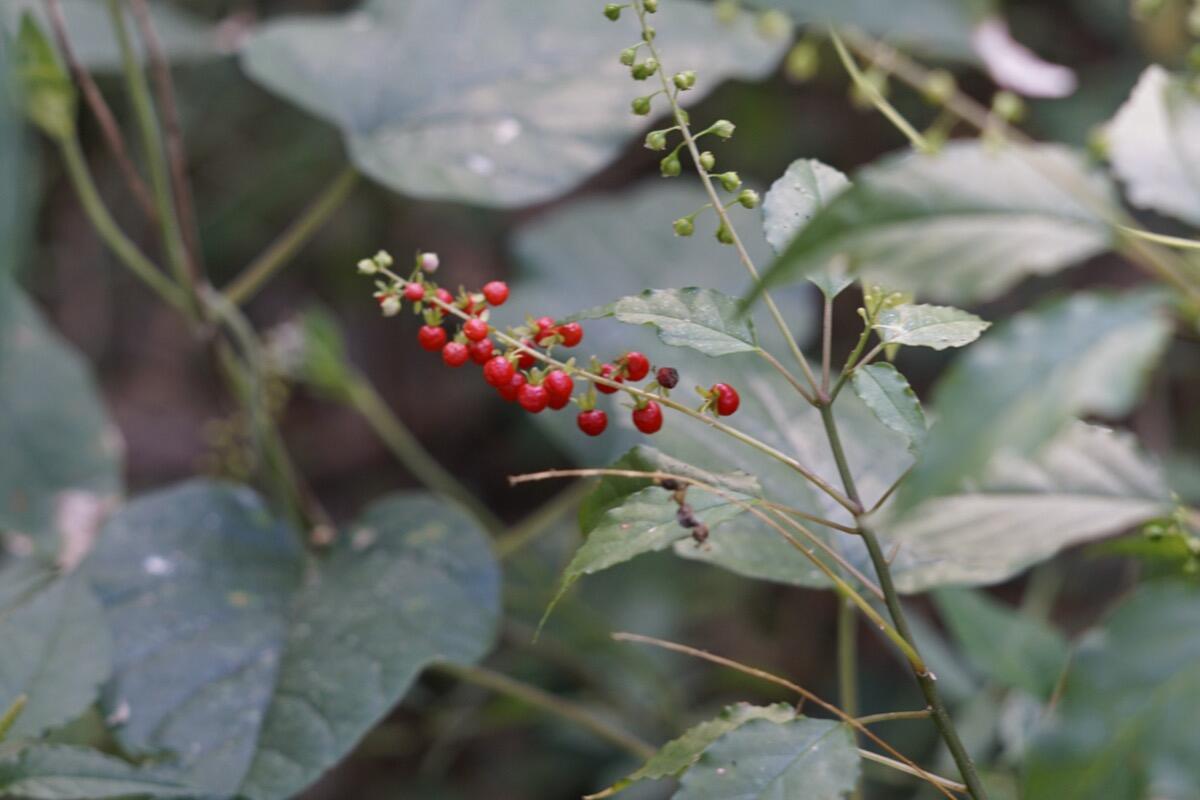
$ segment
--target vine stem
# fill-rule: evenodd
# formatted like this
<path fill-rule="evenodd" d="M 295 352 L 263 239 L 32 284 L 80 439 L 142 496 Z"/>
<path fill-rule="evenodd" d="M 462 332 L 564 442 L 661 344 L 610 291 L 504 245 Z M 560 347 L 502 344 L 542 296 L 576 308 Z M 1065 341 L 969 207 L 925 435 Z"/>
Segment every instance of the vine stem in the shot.
<path fill-rule="evenodd" d="M 448 675 L 462 682 L 469 683 L 506 696 L 575 724 L 636 757 L 647 760 L 657 754 L 657 749 L 636 736 L 595 715 L 588 709 L 500 673 L 483 667 L 443 663 L 432 665 L 432 670 Z"/>
<path fill-rule="evenodd" d="M 925 780 L 946 797 L 954 798 L 946 789 L 961 791 L 967 788 L 961 784 L 935 775 L 922 768 L 894 748 L 851 715 L 807 689 L 787 679 L 771 673 L 698 648 L 649 636 L 626 632 L 616 632 L 611 637 L 617 641 L 645 644 L 679 653 L 713 663 L 788 689 L 837 717 L 913 770 L 913 774 Z"/>
<path fill-rule="evenodd" d="M 243 304 L 253 297 L 271 277 L 290 261 L 315 234 L 334 212 L 344 203 L 358 183 L 358 173 L 353 167 L 347 166 L 341 170 L 329 184 L 287 228 L 224 289 L 226 296 L 236 304 Z"/>
<path fill-rule="evenodd" d="M 899 130 L 904 134 L 918 151 L 928 153 L 933 151 L 927 139 L 913 127 L 863 74 L 855 60 L 850 54 L 838 33 L 831 27 L 829 35 L 841 62 L 857 88 L 865 94 L 882 114 Z"/>
<path fill-rule="evenodd" d="M 844 600 L 839 600 L 837 618 L 837 651 L 839 702 L 842 709 L 849 715 L 858 716 L 857 668 L 857 649 L 856 645 L 857 625 L 857 614 L 854 605 Z M 861 780 L 856 783 L 850 800 L 863 800 Z M 865 724 L 859 719 L 859 724 Z"/>

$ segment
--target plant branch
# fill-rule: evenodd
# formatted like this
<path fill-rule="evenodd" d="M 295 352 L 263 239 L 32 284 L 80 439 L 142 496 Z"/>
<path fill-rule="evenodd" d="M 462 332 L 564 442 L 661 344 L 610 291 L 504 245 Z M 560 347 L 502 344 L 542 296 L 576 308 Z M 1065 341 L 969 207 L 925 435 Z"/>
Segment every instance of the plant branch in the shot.
<path fill-rule="evenodd" d="M 829 35 L 841 62 L 856 86 L 889 121 L 908 138 L 910 142 L 918 151 L 928 153 L 933 149 L 923 135 L 916 130 L 863 74 L 854 59 L 847 50 L 845 45 L 835 29 L 829 28 Z"/>
<path fill-rule="evenodd" d="M 931 714 L 929 709 L 919 709 L 921 710 L 886 712 L 864 716 L 856 718 L 862 725 L 868 725 L 891 721 L 912 720 L 924 720 L 929 718 Z"/>
<path fill-rule="evenodd" d="M 839 599 L 837 617 L 837 653 L 839 700 L 840 706 L 848 715 L 857 716 L 858 712 L 857 669 L 857 616 L 856 609 L 852 603 Z M 855 784 L 850 800 L 863 800 L 861 780 Z"/>
<path fill-rule="evenodd" d="M 223 291 L 234 303 L 243 304 L 253 297 L 271 277 L 290 261 L 311 239 L 332 214 L 342 205 L 358 182 L 358 172 L 347 165 L 334 179 L 286 229 L 249 265 Z"/>
<path fill-rule="evenodd" d="M 755 352 L 780 373 L 799 394 L 808 402 L 815 405 L 815 398 L 783 364 L 779 362 L 775 356 L 768 351 L 760 347 Z"/>
<path fill-rule="evenodd" d="M 823 295 L 822 348 L 822 360 L 821 391 L 823 395 L 828 396 L 830 391 L 831 370 L 832 331 L 833 301 L 831 297 Z"/>

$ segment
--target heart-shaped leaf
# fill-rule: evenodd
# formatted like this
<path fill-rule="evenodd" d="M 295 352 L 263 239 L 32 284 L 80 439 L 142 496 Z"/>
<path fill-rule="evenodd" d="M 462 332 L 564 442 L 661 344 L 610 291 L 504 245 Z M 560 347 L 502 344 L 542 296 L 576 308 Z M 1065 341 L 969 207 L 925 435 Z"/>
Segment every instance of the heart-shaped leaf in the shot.
<path fill-rule="evenodd" d="M 627 18 L 610 24 L 593 4 L 552 0 L 528 0 L 518 4 L 473 0 L 375 0 L 346 15 L 287 19 L 266 24 L 242 50 L 242 66 L 252 79 L 341 129 L 352 161 L 365 174 L 399 192 L 420 197 L 453 199 L 486 205 L 513 206 L 545 200 L 562 193 L 613 159 L 644 123 L 629 110 L 632 98 L 655 91 L 657 78 L 643 85 L 631 82 L 617 55 L 638 38 L 638 27 Z M 718 22 L 709 5 L 691 0 L 675 0 L 659 11 L 657 44 L 668 70 L 702 69 L 701 82 L 680 100 L 696 101 L 725 78 L 761 78 L 777 63 L 786 41 L 761 39 L 749 17 L 727 27 Z"/>
<path fill-rule="evenodd" d="M 801 159 L 792 163 L 781 177 L 773 183 L 763 200 L 763 225 L 766 238 L 776 253 L 782 252 L 815 214 L 849 186 L 849 181 L 843 173 L 816 160 Z M 835 255 L 828 264 L 807 276 L 827 297 L 832 298 L 852 283 L 852 279 L 846 276 L 843 260 Z"/>
<path fill-rule="evenodd" d="M 918 451 L 927 433 L 927 424 L 919 401 L 903 375 L 892 364 L 881 363 L 867 365 L 856 370 L 851 379 L 855 393 L 881 422 L 904 437 L 914 452 Z"/>
<path fill-rule="evenodd" d="M 740 311 L 737 300 L 716 290 L 688 287 L 681 289 L 649 289 L 637 295 L 622 298 L 604 307 L 583 313 L 579 318 L 598 319 L 610 316 L 627 324 L 652 326 L 663 343 L 678 347 L 688 347 L 709 356 L 721 356 L 739 352 L 753 352 L 759 349 L 752 319 Z"/>
<path fill-rule="evenodd" d="M 432 661 L 474 662 L 491 644 L 498 617 L 498 573 L 487 539 L 467 515 L 437 498 L 421 493 L 397 494 L 374 504 L 329 553 L 308 564 L 293 532 L 272 517 L 253 492 L 220 484 L 192 482 L 133 501 L 109 522 L 86 567 L 107 610 L 115 639 L 116 665 L 105 706 L 124 720 L 116 735 L 131 752 L 174 752 L 192 783 L 210 794 L 272 800 L 293 796 L 341 758 L 400 699 L 422 668 Z"/>
<path fill-rule="evenodd" d="M 148 797 L 196 797 L 196 788 L 185 785 L 170 772 L 157 768 L 139 768 L 90 748 L 32 743 L 17 748 L 0 750 L 0 796 L 24 798 L 28 800 L 105 800 L 109 798 Z"/>
<path fill-rule="evenodd" d="M 935 350 L 964 346 L 976 340 L 991 325 L 974 314 L 952 307 L 918 304 L 905 304 L 895 307 L 882 309 L 872 325 L 882 341 L 892 344 L 929 347 Z"/>

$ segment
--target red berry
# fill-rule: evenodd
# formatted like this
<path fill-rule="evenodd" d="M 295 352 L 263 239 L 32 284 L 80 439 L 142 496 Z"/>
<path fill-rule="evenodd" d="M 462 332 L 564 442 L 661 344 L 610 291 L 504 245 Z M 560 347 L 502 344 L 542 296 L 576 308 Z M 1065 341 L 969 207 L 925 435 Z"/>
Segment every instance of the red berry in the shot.
<path fill-rule="evenodd" d="M 445 345 L 447 338 L 445 330 L 439 326 L 425 325 L 419 329 L 418 336 L 418 340 L 421 347 L 428 351 L 436 351 L 441 349 Z"/>
<path fill-rule="evenodd" d="M 488 324 L 482 320 L 478 319 L 472 319 L 465 322 L 463 326 L 463 331 L 466 337 L 473 342 L 477 342 L 487 338 L 489 330 Z"/>
<path fill-rule="evenodd" d="M 660 430 L 663 423 L 662 409 L 656 401 L 648 401 L 645 406 L 634 410 L 632 416 L 634 424 L 642 433 L 651 434 Z"/>
<path fill-rule="evenodd" d="M 562 342 L 564 346 L 569 348 L 577 346 L 583 339 L 583 329 L 579 322 L 570 322 L 558 327 L 558 335 L 562 338 Z"/>
<path fill-rule="evenodd" d="M 499 281 L 491 281 L 484 286 L 482 291 L 488 303 L 493 306 L 500 306 L 506 301 L 509 295 L 509 289 L 505 282 Z"/>
<path fill-rule="evenodd" d="M 630 380 L 639 381 L 646 377 L 649 371 L 650 363 L 645 355 L 636 351 L 631 351 L 625 355 L 623 359 L 625 374 Z"/>
<path fill-rule="evenodd" d="M 533 367 L 537 360 L 530 352 L 521 351 L 518 355 L 518 360 L 517 364 L 520 369 L 527 370 Z M 533 348 L 533 343 L 528 339 L 523 339 L 522 344 L 527 347 Z"/>
<path fill-rule="evenodd" d="M 442 349 L 442 357 L 445 364 L 451 367 L 460 367 L 468 361 L 469 357 L 469 352 L 466 344 L 458 342 L 448 342 Z"/>
<path fill-rule="evenodd" d="M 519 403 L 525 410 L 535 414 L 541 412 L 548 404 L 549 396 L 545 386 L 526 382 L 518 390 L 517 399 Z"/>
<path fill-rule="evenodd" d="M 716 394 L 716 398 L 715 407 L 718 415 L 723 416 L 731 415 L 738 410 L 740 403 L 740 398 L 738 392 L 730 385 L 723 383 L 718 383 L 712 386 L 711 391 Z"/>
<path fill-rule="evenodd" d="M 483 340 L 471 342 L 468 346 L 469 353 L 472 361 L 477 364 L 486 364 L 493 357 L 494 351 L 494 343 L 489 339 L 481 339 Z"/>
<path fill-rule="evenodd" d="M 590 436 L 598 436 L 603 433 L 607 426 L 607 416 L 604 411 L 597 409 L 593 409 L 580 412 L 577 418 L 577 425 L 581 431 Z"/>
<path fill-rule="evenodd" d="M 547 374 L 544 380 L 544 385 L 548 393 L 550 407 L 556 410 L 563 408 L 570 402 L 574 387 L 573 379 L 563 370 L 556 369 Z"/>
<path fill-rule="evenodd" d="M 545 346 L 549 344 L 551 337 L 555 336 L 557 332 L 554 319 L 544 316 L 536 320 L 537 332 L 534 338 L 539 345 Z"/>
<path fill-rule="evenodd" d="M 600 367 L 599 374 L 602 377 L 607 378 L 618 383 L 623 382 L 623 378 L 617 373 L 617 368 L 611 364 L 604 364 Z M 609 394 L 615 393 L 618 390 L 614 387 L 597 383 L 595 387 L 598 392 Z"/>
<path fill-rule="evenodd" d="M 520 390 L 527 382 L 527 378 L 523 373 L 517 372 L 512 377 L 509 382 L 496 388 L 499 394 L 505 401 L 512 402 L 518 399 Z"/>
<path fill-rule="evenodd" d="M 672 389 L 676 387 L 679 381 L 679 376 L 678 372 L 675 368 L 667 367 L 660 367 L 656 373 L 656 382 L 662 387 L 666 389 Z"/>
<path fill-rule="evenodd" d="M 452 305 L 454 301 L 453 295 L 447 290 L 443 288 L 438 288 L 436 291 L 436 296 L 443 304 Z"/>
<path fill-rule="evenodd" d="M 483 373 L 486 383 L 498 388 L 507 386 L 513 378 L 515 371 L 513 364 L 506 357 L 497 355 L 493 357 L 485 363 Z"/>
<path fill-rule="evenodd" d="M 412 282 L 406 285 L 404 291 L 404 298 L 412 302 L 419 302 L 425 297 L 425 289 L 420 283 Z"/>

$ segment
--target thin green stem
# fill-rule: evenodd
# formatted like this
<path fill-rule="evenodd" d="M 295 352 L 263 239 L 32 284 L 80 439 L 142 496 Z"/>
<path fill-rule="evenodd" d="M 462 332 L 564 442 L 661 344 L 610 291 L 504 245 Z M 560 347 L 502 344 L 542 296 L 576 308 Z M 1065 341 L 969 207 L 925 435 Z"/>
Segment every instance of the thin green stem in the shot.
<path fill-rule="evenodd" d="M 76 135 L 58 141 L 67 175 L 93 228 L 115 256 L 141 280 L 171 306 L 188 315 L 190 308 L 186 293 L 157 268 L 123 232 L 109 212 L 95 185 Z"/>
<path fill-rule="evenodd" d="M 828 396 L 830 391 L 831 371 L 833 298 L 825 294 L 823 303 L 822 326 L 822 332 L 821 391 L 824 396 Z"/>
<path fill-rule="evenodd" d="M 1200 249 L 1200 241 L 1196 240 L 1155 233 L 1132 227 L 1122 225 L 1118 227 L 1122 233 L 1132 237 L 1174 248 L 1191 250 Z"/>
<path fill-rule="evenodd" d="M 411 431 L 394 413 L 368 380 L 359 376 L 350 382 L 346 390 L 346 400 L 367 422 L 396 458 L 419 480 L 430 489 L 458 503 L 476 517 L 483 526 L 497 536 L 506 529 L 506 525 L 451 473 L 430 454 Z"/>
<path fill-rule="evenodd" d="M 16 696 L 12 702 L 4 712 L 0 716 L 0 742 L 4 741 L 7 735 L 23 712 L 28 700 L 28 696 L 22 693 Z"/>
<path fill-rule="evenodd" d="M 330 217 L 346 200 L 358 182 L 358 172 L 352 167 L 346 166 L 311 203 L 295 221 L 284 231 L 249 265 L 225 288 L 224 293 L 234 302 L 240 305 L 252 298 L 265 283 L 300 251 Z"/>
<path fill-rule="evenodd" d="M 863 74 L 857 63 L 851 55 L 837 32 L 831 28 L 829 34 L 836 51 L 844 67 L 857 87 L 888 120 L 909 139 L 911 143 L 918 151 L 928 153 L 933 150 L 924 136 L 913 127 Z"/>
<path fill-rule="evenodd" d="M 923 720 L 928 719 L 932 715 L 928 709 L 921 709 L 919 710 L 886 712 L 858 717 L 857 720 L 860 724 L 868 725 L 891 721 L 916 720 Z"/>
<path fill-rule="evenodd" d="M 772 353 L 760 347 L 755 352 L 782 375 L 803 398 L 811 404 L 815 404 L 815 398 L 798 380 Z"/>
<path fill-rule="evenodd" d="M 657 749 L 636 736 L 597 716 L 584 707 L 551 694 L 540 689 L 484 667 L 444 663 L 432 665 L 432 670 L 448 675 L 460 681 L 472 684 L 511 698 L 574 724 L 635 757 L 645 760 L 655 756 Z"/>
<path fill-rule="evenodd" d="M 839 704 L 844 712 L 852 716 L 858 715 L 857 663 L 857 610 L 853 604 L 844 600 L 839 600 L 837 618 L 837 656 L 839 683 Z M 851 800 L 863 800 L 861 780 L 856 783 L 851 795 Z"/>

